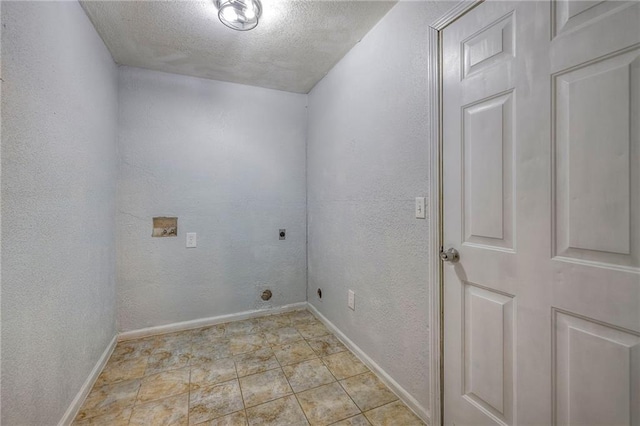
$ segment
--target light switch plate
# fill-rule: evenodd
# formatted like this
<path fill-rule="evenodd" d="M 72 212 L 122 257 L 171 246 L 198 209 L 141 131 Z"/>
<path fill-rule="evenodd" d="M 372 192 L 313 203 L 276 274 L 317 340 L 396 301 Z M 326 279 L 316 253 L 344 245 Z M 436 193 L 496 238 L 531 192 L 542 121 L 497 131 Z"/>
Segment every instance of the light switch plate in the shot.
<path fill-rule="evenodd" d="M 197 237 L 196 233 L 186 233 L 186 247 L 189 248 L 196 248 L 197 246 Z"/>
<path fill-rule="evenodd" d="M 355 310 L 355 295 L 354 291 L 350 290 L 348 290 L 348 307 L 353 310 Z"/>
<path fill-rule="evenodd" d="M 415 217 L 419 219 L 425 219 L 426 217 L 426 198 L 424 197 L 416 197 L 415 200 Z"/>

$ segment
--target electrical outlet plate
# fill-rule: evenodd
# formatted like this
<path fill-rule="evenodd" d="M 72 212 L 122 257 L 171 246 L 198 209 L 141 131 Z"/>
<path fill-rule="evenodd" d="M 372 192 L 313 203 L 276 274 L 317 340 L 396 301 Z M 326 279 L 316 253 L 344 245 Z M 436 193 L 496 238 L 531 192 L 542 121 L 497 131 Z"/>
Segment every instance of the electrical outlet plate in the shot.
<path fill-rule="evenodd" d="M 186 233 L 186 247 L 189 248 L 193 248 L 197 247 L 197 238 L 196 233 Z"/>
<path fill-rule="evenodd" d="M 355 310 L 355 295 L 354 291 L 350 290 L 348 290 L 348 307 L 353 310 Z"/>

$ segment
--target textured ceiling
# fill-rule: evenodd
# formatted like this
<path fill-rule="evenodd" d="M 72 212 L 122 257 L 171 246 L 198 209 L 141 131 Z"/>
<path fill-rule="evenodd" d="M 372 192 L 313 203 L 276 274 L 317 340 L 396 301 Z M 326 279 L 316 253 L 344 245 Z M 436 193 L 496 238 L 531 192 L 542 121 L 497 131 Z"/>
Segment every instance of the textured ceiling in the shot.
<path fill-rule="evenodd" d="M 307 93 L 387 12 L 396 3 L 384 1 L 348 1 L 262 0 L 263 15 L 257 28 L 251 31 L 239 32 L 226 27 L 217 19 L 217 11 L 212 1 L 89 1 L 81 3 L 118 64 L 301 93 Z"/>

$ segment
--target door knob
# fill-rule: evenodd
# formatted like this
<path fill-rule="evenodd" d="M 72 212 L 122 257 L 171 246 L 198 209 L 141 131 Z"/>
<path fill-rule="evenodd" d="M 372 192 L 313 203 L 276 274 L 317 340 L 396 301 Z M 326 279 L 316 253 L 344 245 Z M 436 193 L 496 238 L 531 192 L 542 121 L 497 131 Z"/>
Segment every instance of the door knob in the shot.
<path fill-rule="evenodd" d="M 460 258 L 459 253 L 456 249 L 452 248 L 449 248 L 449 249 L 445 251 L 443 249 L 440 253 L 440 257 L 443 261 L 447 262 L 451 262 L 453 263 L 458 262 Z"/>

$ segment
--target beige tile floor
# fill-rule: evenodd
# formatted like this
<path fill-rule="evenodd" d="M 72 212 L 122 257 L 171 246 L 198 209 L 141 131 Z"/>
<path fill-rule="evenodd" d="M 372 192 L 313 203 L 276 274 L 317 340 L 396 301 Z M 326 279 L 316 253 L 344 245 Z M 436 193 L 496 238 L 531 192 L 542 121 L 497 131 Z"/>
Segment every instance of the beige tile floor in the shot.
<path fill-rule="evenodd" d="M 407 426 L 424 424 L 320 322 L 308 310 L 289 313 L 269 316 L 119 343 L 74 421 L 74 425 L 274 425 Z"/>

